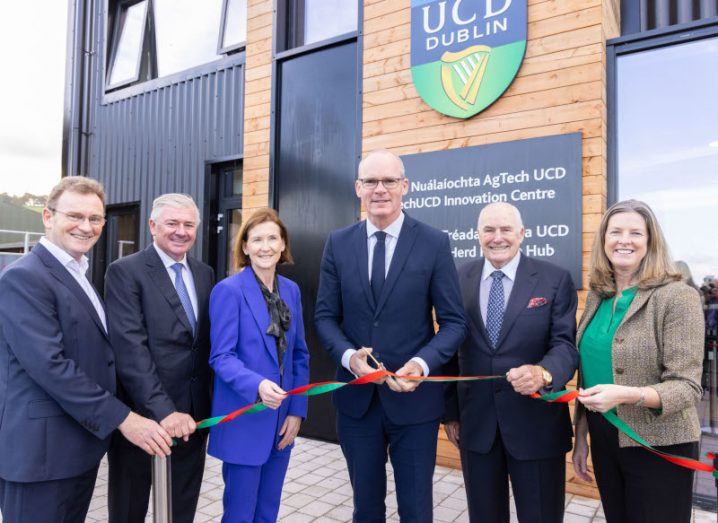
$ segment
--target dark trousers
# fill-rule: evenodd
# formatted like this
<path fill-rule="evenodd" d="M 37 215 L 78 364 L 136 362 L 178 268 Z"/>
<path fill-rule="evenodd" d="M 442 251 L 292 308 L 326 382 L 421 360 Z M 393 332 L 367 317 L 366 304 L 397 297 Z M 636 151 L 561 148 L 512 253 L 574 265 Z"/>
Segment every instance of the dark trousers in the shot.
<path fill-rule="evenodd" d="M 402 522 L 432 522 L 432 504 L 433 475 L 435 464 L 439 420 L 411 425 L 396 425 L 388 419 L 375 392 L 370 408 L 362 418 L 357 419 L 338 413 L 337 418 L 338 437 L 346 460 L 353 490 L 354 510 L 353 522 L 384 522 L 386 518 L 386 463 L 389 455 L 394 471 L 399 516 Z"/>
<path fill-rule="evenodd" d="M 510 522 L 509 505 L 509 485 L 508 481 L 510 477 L 519 521 L 523 523 L 536 522 L 544 523 L 563 522 L 565 492 L 565 456 L 536 460 L 519 460 L 512 457 L 505 448 L 499 430 L 489 452 L 484 454 L 465 450 L 461 451 L 462 467 L 466 489 L 470 521 L 484 523 L 506 523 Z"/>
<path fill-rule="evenodd" d="M 280 503 L 283 484 L 291 453 L 291 447 L 280 450 L 273 448 L 266 463 L 260 466 L 250 466 L 227 463 L 223 464 L 222 471 L 225 487 L 223 497 L 224 512 L 221 523 L 276 523 Z"/>
<path fill-rule="evenodd" d="M 97 475 L 98 466 L 85 473 L 71 478 L 39 482 L 24 483 L 0 480 L 0 508 L 3 523 L 81 523 L 85 521 L 94 488 Z"/>
<path fill-rule="evenodd" d="M 642 448 L 635 447 L 619 448 L 618 431 L 600 414 L 587 412 L 587 416 L 591 443 L 590 448 L 596 479 L 607 523 L 635 523 L 687 523 L 691 521 L 692 501 L 693 471 L 670 463 Z M 683 444 L 655 447 L 661 451 L 695 459 L 700 454 L 697 441 Z"/>
<path fill-rule="evenodd" d="M 148 508 L 151 482 L 151 457 L 127 441 L 118 431 L 114 435 L 108 457 L 109 470 L 108 477 L 108 506 L 110 523 L 144 523 Z M 207 431 L 200 431 L 191 436 L 188 442 L 182 442 L 172 448 L 171 463 L 172 514 L 174 523 L 192 523 L 197 505 L 204 469 Z"/>

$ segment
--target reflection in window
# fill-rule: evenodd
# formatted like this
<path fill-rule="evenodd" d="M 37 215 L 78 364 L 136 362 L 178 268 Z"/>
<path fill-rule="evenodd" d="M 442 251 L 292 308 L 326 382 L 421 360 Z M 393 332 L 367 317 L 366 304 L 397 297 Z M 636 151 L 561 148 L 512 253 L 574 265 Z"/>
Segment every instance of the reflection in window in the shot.
<path fill-rule="evenodd" d="M 304 0 L 304 28 L 303 35 L 304 41 L 299 43 L 305 45 L 357 30 L 358 17 L 358 0 Z"/>
<path fill-rule="evenodd" d="M 121 15 L 122 24 L 109 83 L 112 87 L 137 80 L 139 71 L 148 1 L 145 0 L 123 8 Z"/>
<path fill-rule="evenodd" d="M 227 4 L 226 11 L 226 17 L 224 23 L 223 41 L 220 47 L 224 50 L 234 48 L 246 42 L 247 32 L 247 0 L 225 0 Z"/>
<path fill-rule="evenodd" d="M 617 61 L 617 83 L 618 199 L 636 198 L 647 202 L 654 210 L 667 239 L 672 254 L 685 278 L 701 292 L 706 318 L 705 357 L 703 379 L 704 396 L 698 408 L 702 428 L 701 453 L 718 450 L 718 294 L 711 285 L 718 286 L 718 237 L 715 233 L 715 216 L 718 202 L 718 99 L 715 95 L 715 87 L 718 83 L 718 38 L 711 38 L 618 56 Z M 694 498 L 698 503 L 709 503 L 715 508 L 715 484 L 713 478 L 698 474 L 695 479 Z"/>
<path fill-rule="evenodd" d="M 156 38 L 158 75 L 161 77 L 219 59 L 217 51 L 222 5 L 222 0 L 153 0 L 154 7 Z"/>

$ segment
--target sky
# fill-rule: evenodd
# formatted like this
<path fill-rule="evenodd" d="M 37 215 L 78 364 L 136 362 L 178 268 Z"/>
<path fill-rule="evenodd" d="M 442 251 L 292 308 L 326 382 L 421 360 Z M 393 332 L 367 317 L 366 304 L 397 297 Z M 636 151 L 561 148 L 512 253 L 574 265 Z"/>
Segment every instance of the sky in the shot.
<path fill-rule="evenodd" d="M 3 80 L 0 85 L 0 193 L 22 194 L 26 192 L 45 195 L 61 177 L 62 122 L 65 76 L 65 63 L 68 1 L 64 0 L 9 1 L 4 3 L 0 20 L 0 63 L 3 73 Z"/>

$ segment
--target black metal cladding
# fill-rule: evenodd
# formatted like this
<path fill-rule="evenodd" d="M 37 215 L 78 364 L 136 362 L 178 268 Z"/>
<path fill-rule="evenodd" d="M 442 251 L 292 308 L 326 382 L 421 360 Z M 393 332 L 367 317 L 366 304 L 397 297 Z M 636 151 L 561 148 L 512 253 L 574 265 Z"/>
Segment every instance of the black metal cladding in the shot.
<path fill-rule="evenodd" d="M 621 0 L 621 16 L 622 34 L 625 35 L 657 29 L 703 19 L 714 17 L 718 15 L 718 0 Z"/>
<path fill-rule="evenodd" d="M 68 65 L 68 76 L 73 76 L 82 61 L 89 60 L 89 74 L 82 81 L 84 92 L 90 91 L 85 117 L 77 117 L 76 112 L 82 111 L 81 105 L 66 108 L 65 143 L 68 150 L 64 151 L 64 174 L 86 175 L 102 182 L 105 187 L 108 204 L 141 201 L 139 238 L 146 245 L 150 238 L 147 222 L 152 201 L 158 195 L 168 192 L 182 192 L 194 196 L 201 211 L 204 206 L 206 162 L 241 156 L 243 149 L 244 61 L 242 55 L 232 55 L 222 60 L 164 78 L 153 80 L 105 95 L 105 37 L 94 36 L 91 49 L 80 50 L 74 54 L 83 58 Z M 77 0 L 73 8 L 91 12 L 94 6 L 93 27 L 84 24 L 82 31 L 98 35 L 105 35 L 105 2 L 101 0 Z M 69 146 L 81 137 L 87 138 L 86 152 L 74 150 Z M 201 253 L 203 227 L 199 227 L 194 251 L 197 256 Z M 85 45 L 82 38 L 73 38 L 77 45 Z"/>

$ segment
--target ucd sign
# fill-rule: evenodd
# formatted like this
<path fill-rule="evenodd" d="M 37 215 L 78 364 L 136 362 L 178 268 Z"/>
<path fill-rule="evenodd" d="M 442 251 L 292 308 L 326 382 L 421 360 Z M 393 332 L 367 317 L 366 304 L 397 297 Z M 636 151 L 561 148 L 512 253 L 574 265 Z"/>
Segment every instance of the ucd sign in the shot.
<path fill-rule="evenodd" d="M 411 68 L 414 85 L 424 101 L 434 109 L 444 114 L 459 118 L 468 118 L 480 112 L 499 98 L 512 82 L 518 71 L 525 53 L 527 36 L 527 0 L 411 0 Z"/>

